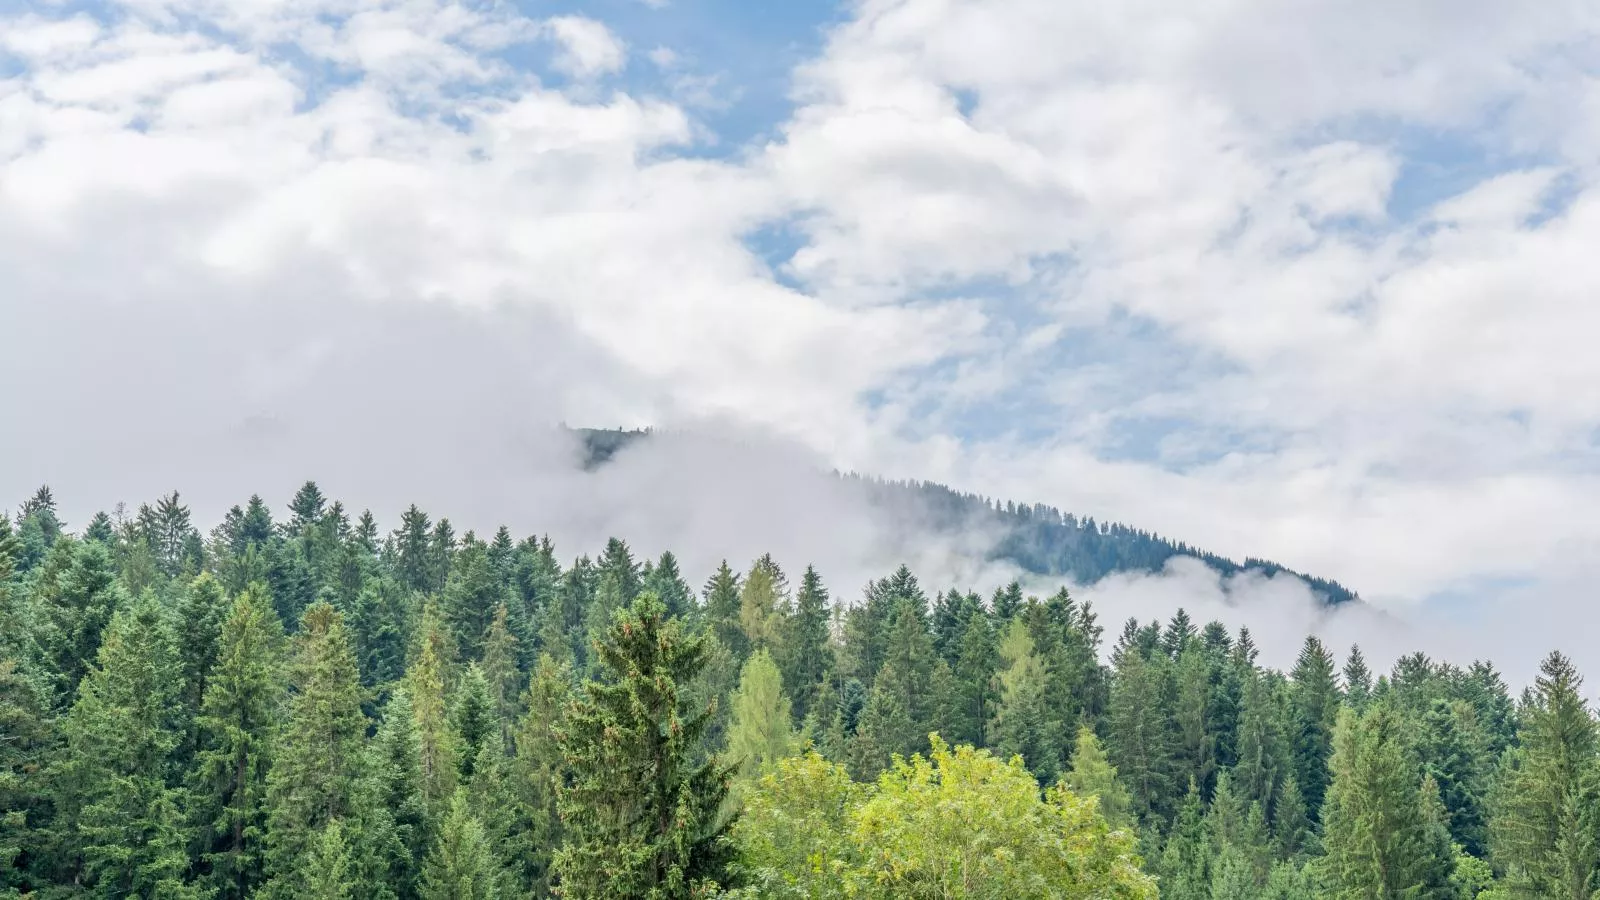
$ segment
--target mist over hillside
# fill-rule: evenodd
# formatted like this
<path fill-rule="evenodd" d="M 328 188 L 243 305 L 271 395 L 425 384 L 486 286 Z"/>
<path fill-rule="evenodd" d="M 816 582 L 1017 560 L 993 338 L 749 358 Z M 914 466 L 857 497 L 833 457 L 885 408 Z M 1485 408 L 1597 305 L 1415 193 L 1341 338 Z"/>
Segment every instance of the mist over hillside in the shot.
<path fill-rule="evenodd" d="M 1244 574 L 1267 577 L 1285 574 L 1304 581 L 1318 599 L 1330 606 L 1357 600 L 1357 594 L 1338 582 L 1298 572 L 1268 560 L 1247 557 L 1241 562 L 1128 525 L 1061 511 L 1047 504 L 995 500 L 932 482 L 880 480 L 868 474 L 837 475 L 853 489 L 862 490 L 872 505 L 896 521 L 913 522 L 930 534 L 948 538 L 970 533 L 984 536 L 993 544 L 981 552 L 984 563 L 1012 564 L 1023 574 L 1063 577 L 1079 584 L 1092 584 L 1114 574 L 1159 573 L 1174 558 L 1193 557 L 1226 578 Z M 655 433 L 649 429 L 583 429 L 574 430 L 583 445 L 583 469 L 591 472 L 601 469 L 629 448 L 650 440 Z"/>

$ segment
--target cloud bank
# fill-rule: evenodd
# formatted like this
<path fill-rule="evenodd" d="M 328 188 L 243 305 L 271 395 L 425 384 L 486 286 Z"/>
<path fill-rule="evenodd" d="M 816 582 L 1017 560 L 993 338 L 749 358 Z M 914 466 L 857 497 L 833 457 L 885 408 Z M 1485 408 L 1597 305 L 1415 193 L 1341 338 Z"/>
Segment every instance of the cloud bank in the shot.
<path fill-rule="evenodd" d="M 306 476 L 383 514 L 410 500 L 451 515 L 568 522 L 579 544 L 599 530 L 577 506 L 650 536 L 688 534 L 833 563 L 840 586 L 896 551 L 895 524 L 840 524 L 820 488 L 685 451 L 678 475 L 633 472 L 672 501 L 657 510 L 629 506 L 627 480 L 585 500 L 538 474 L 567 459 L 543 437 L 553 421 L 606 425 L 721 423 L 825 467 L 920 478 L 1136 524 L 1232 556 L 1258 555 L 1344 582 L 1392 613 L 1509 634 L 1504 625 L 1577 617 L 1600 566 L 1600 304 L 1600 190 L 1600 14 L 1580 4 L 1376 3 L 1097 4 L 1056 0 L 862 0 L 846 5 L 747 142 L 727 141 L 715 124 L 746 73 L 635 32 L 631 17 L 688 15 L 678 5 L 541 19 L 504 5 L 429 0 L 112 0 L 36 7 L 0 18 L 0 323 L 0 497 L 19 498 L 47 480 L 72 504 L 144 499 L 177 486 L 203 510 L 255 491 L 282 496 Z M 1198 598 L 1277 592 L 1182 573 L 1096 588 L 1159 606 L 1174 583 Z M 786 518 L 769 532 L 711 529 L 719 489 L 738 522 L 769 507 Z"/>

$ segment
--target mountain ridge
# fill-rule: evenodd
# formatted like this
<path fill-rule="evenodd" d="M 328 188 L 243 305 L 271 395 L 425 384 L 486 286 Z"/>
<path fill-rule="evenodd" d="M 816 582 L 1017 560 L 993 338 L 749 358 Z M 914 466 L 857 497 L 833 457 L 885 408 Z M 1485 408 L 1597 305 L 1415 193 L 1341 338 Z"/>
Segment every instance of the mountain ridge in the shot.
<path fill-rule="evenodd" d="M 1225 577 L 1251 573 L 1267 576 L 1288 575 L 1299 579 L 1327 606 L 1360 601 L 1357 593 L 1339 582 L 1292 569 L 1271 560 L 1248 555 L 1241 561 L 1122 523 L 1075 515 L 1046 504 L 1003 501 L 929 481 L 884 479 L 869 475 L 835 471 L 833 476 L 862 486 L 876 504 L 921 521 L 938 533 L 951 534 L 976 527 L 993 527 L 999 535 L 986 560 L 1009 562 L 1031 575 L 1068 577 L 1082 584 L 1091 584 L 1116 573 L 1159 573 L 1169 560 L 1180 557 L 1197 558 Z M 609 463 L 624 449 L 655 434 L 655 429 L 568 428 L 581 440 L 583 469 L 591 472 Z"/>

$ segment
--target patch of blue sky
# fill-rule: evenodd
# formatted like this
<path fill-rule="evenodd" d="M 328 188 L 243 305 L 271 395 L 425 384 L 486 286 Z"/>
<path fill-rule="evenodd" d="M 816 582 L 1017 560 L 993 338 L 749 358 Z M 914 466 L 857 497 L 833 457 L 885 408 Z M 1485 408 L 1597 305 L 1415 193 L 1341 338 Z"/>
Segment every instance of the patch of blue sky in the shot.
<path fill-rule="evenodd" d="M 636 95 L 673 98 L 689 104 L 694 114 L 717 138 L 693 152 L 716 157 L 736 156 L 743 148 L 772 139 L 794 107 L 791 91 L 794 68 L 821 52 L 829 27 L 845 20 L 850 9 L 840 0 L 787 0 L 771 3 L 728 0 L 519 0 L 517 7 L 523 15 L 540 19 L 558 15 L 582 15 L 602 22 L 630 46 L 627 67 L 610 82 Z M 550 67 L 550 48 L 529 47 L 508 57 L 534 68 L 545 82 L 557 87 L 570 83 L 570 78 Z M 670 54 L 670 62 L 662 65 L 650 57 L 659 48 Z"/>
<path fill-rule="evenodd" d="M 1555 160 L 1548 156 L 1508 150 L 1496 139 L 1485 137 L 1495 132 L 1442 130 L 1408 126 L 1392 129 L 1384 141 L 1400 158 L 1400 168 L 1391 190 L 1387 211 L 1395 223 L 1412 223 L 1423 217 L 1437 204 L 1456 196 L 1489 179 L 1504 173 L 1551 164 Z"/>

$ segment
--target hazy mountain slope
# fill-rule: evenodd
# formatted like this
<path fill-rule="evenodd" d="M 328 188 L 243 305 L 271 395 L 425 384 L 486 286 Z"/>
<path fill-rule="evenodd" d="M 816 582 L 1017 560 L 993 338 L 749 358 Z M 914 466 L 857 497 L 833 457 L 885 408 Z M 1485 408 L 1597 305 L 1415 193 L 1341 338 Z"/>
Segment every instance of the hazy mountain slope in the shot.
<path fill-rule="evenodd" d="M 1334 581 L 1298 572 L 1268 560 L 1247 558 L 1241 562 L 1123 524 L 1076 516 L 1045 505 L 997 501 L 930 482 L 891 482 L 858 475 L 838 476 L 864 487 L 876 504 L 917 521 L 938 532 L 954 533 L 966 529 L 985 528 L 997 532 L 990 558 L 1010 562 L 1033 574 L 1066 576 L 1086 585 L 1113 573 L 1158 571 L 1174 556 L 1189 556 L 1202 560 L 1224 576 L 1250 571 L 1268 575 L 1287 573 L 1300 578 L 1326 603 L 1337 604 L 1357 599 L 1355 592 Z M 582 439 L 585 469 L 593 470 L 608 463 L 622 449 L 651 435 L 649 430 L 582 429 L 574 429 Z"/>

